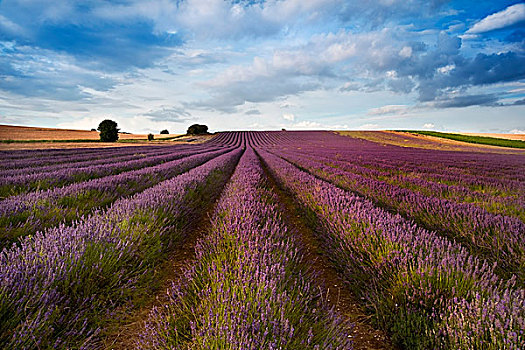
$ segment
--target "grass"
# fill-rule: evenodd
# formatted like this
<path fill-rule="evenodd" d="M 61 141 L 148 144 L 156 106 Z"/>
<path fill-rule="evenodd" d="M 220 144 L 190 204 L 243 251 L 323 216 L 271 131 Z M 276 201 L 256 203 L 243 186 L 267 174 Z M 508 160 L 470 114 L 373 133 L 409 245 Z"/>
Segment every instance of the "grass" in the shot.
<path fill-rule="evenodd" d="M 159 137 L 154 140 L 171 140 L 178 139 L 182 137 L 189 136 L 185 134 L 176 136 L 168 137 Z"/>
<path fill-rule="evenodd" d="M 481 136 L 475 136 L 452 133 L 447 133 L 432 131 L 403 130 L 396 130 L 396 131 L 437 137 L 470 143 L 481 144 L 503 147 L 514 148 L 518 148 L 525 149 L 525 141 L 518 140 L 514 140 L 491 137 Z"/>
<path fill-rule="evenodd" d="M 319 349 L 329 344 L 335 348 L 343 348 L 348 342 L 339 319 L 332 320 L 333 314 L 324 305 L 315 288 L 311 286 L 292 239 L 289 235 L 280 216 L 277 199 L 266 185 L 261 173 L 242 173 L 247 165 L 257 169 L 256 158 L 252 150 L 239 165 L 240 172 L 233 176 L 214 215 L 208 235 L 197 243 L 196 254 L 199 258 L 197 264 L 188 268 L 183 284 L 176 286 L 170 291 L 170 300 L 163 308 L 154 311 L 153 332 L 144 334 L 144 348 L 158 341 L 158 345 L 151 348 L 217 349 L 250 348 Z"/>
<path fill-rule="evenodd" d="M 165 202 L 158 201 L 147 207 L 141 207 L 141 202 L 131 202 L 133 211 L 122 216 L 114 210 L 93 217 L 92 225 L 87 225 L 85 221 L 77 227 L 70 228 L 61 226 L 34 239 L 24 242 L 37 250 L 29 248 L 20 265 L 25 268 L 34 263 L 38 265 L 30 273 L 34 273 L 32 290 L 24 290 L 25 286 L 14 286 L 13 291 L 0 287 L 0 347 L 7 349 L 23 348 L 56 349 L 85 348 L 91 335 L 96 336 L 99 329 L 105 329 L 107 325 L 121 321 L 113 316 L 116 307 L 138 307 L 144 295 L 150 295 L 154 289 L 159 287 L 154 268 L 165 259 L 167 254 L 184 235 L 186 229 L 216 198 L 233 171 L 236 159 L 226 159 L 224 164 L 218 165 L 200 178 L 186 177 L 172 194 L 166 189 Z M 64 248 L 60 247 L 51 257 L 41 252 L 65 232 L 73 232 L 73 244 Z M 41 270 L 44 264 L 47 270 Z"/>

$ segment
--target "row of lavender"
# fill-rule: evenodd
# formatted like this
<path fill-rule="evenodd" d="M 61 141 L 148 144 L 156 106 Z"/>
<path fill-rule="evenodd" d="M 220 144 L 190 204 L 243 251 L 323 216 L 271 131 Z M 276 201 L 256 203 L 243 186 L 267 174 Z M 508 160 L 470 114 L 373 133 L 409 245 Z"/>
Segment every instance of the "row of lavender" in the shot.
<path fill-rule="evenodd" d="M 446 199 L 427 195 L 366 176 L 355 174 L 352 170 L 352 166 L 342 162 L 328 160 L 323 162 L 316 157 L 310 157 L 290 152 L 282 152 L 283 156 L 297 165 L 324 179 L 332 182 L 343 188 L 356 192 L 370 198 L 384 206 L 393 208 L 407 217 L 414 220 L 428 229 L 436 230 L 453 239 L 457 239 L 474 253 L 499 264 L 499 272 L 508 277 L 516 275 L 520 284 L 525 282 L 525 224 L 519 218 L 491 213 L 470 203 L 459 203 Z"/>
<path fill-rule="evenodd" d="M 522 155 L 505 155 L 464 152 L 446 152 L 395 147 L 382 145 L 325 132 L 265 132 L 252 134 L 254 144 L 271 148 L 314 173 L 335 183 L 339 186 L 368 196 L 381 205 L 397 211 L 427 228 L 434 230 L 464 244 L 472 253 L 499 263 L 497 270 L 502 276 L 509 277 L 515 274 L 522 286 L 525 279 L 525 225 L 525 163 Z"/>
<path fill-rule="evenodd" d="M 402 153 L 391 152 L 387 154 L 381 154 L 363 155 L 354 150 L 340 154 L 333 151 L 323 150 L 315 156 L 323 158 L 333 165 L 338 166 L 342 163 L 349 170 L 360 175 L 369 177 L 401 187 L 418 191 L 428 195 L 435 196 L 459 202 L 471 203 L 492 212 L 519 216 L 525 209 L 525 179 L 521 180 L 515 172 L 523 172 L 524 168 L 523 161 L 513 156 L 513 162 L 507 162 L 506 166 L 513 169 L 511 174 L 501 174 L 497 177 L 486 175 L 490 172 L 479 170 L 476 165 L 488 163 L 495 163 L 490 159 L 497 159 L 501 155 L 493 155 L 489 158 L 474 160 L 461 166 L 447 166 L 440 162 L 429 167 L 429 162 L 438 162 L 441 158 L 433 159 L 432 154 L 428 154 L 425 161 L 421 161 L 420 165 L 406 164 L 405 159 L 412 159 L 415 155 L 409 150 Z M 456 159 L 459 164 L 465 156 L 460 153 L 448 154 L 448 158 Z M 398 164 L 387 164 L 384 160 L 389 157 L 396 159 Z M 308 150 L 303 148 L 298 153 L 309 154 Z"/>
<path fill-rule="evenodd" d="M 232 143 L 227 146 L 213 138 L 204 144 L 192 145 L 114 148 L 109 151 L 106 149 L 82 150 L 65 150 L 50 152 L 30 151 L 24 159 L 28 164 L 32 160 L 31 155 L 43 153 L 50 153 L 48 161 L 57 153 L 67 153 L 66 158 L 70 161 L 77 159 L 93 159 L 89 161 L 83 161 L 92 165 L 96 163 L 100 153 L 104 156 L 107 164 L 78 168 L 79 163 L 65 164 L 60 156 L 58 163 L 46 166 L 44 168 L 59 169 L 48 173 L 33 174 L 44 179 L 49 176 L 64 175 L 58 177 L 64 178 L 71 174 L 71 169 L 79 175 L 91 174 L 92 180 L 78 182 L 62 187 L 54 187 L 53 184 L 47 184 L 52 187 L 47 190 L 40 190 L 10 196 L 0 202 L 0 248 L 12 242 L 19 237 L 33 234 L 37 230 L 54 226 L 61 222 L 68 223 L 91 212 L 94 208 L 104 207 L 118 198 L 127 196 L 141 191 L 167 178 L 173 176 L 240 145 L 241 141 L 238 135 L 230 135 Z M 141 155 L 139 160 L 131 162 L 115 162 L 123 153 L 125 157 L 132 155 Z M 116 171 L 116 175 L 102 176 L 109 170 Z M 10 192 L 15 192 L 11 186 L 6 186 Z M 31 171 L 34 167 L 29 166 L 23 169 Z M 127 167 L 139 169 L 123 171 Z M 61 184 L 55 181 L 54 185 Z M 26 153 L 23 151 L 15 153 Z"/>
<path fill-rule="evenodd" d="M 281 148 L 286 147 L 305 153 L 308 148 L 319 150 L 333 159 L 348 161 L 366 168 L 387 171 L 393 174 L 403 174 L 423 176 L 435 181 L 450 184 L 462 185 L 474 191 L 490 190 L 495 192 L 500 191 L 525 191 L 523 167 L 523 155 L 486 154 L 482 153 L 441 151 L 398 147 L 378 144 L 363 140 L 338 135 L 331 133 L 309 132 L 295 140 L 290 136 L 277 143 Z M 273 135 L 274 139 L 278 140 L 281 136 Z"/>
<path fill-rule="evenodd" d="M 27 161 L 45 159 L 51 160 L 59 157 L 76 154 L 80 152 L 87 154 L 92 154 L 109 151 L 110 152 L 121 149 L 121 147 L 110 147 L 106 148 L 79 148 L 57 149 L 44 149 L 32 150 L 0 151 L 0 155 L 6 162 L 0 165 L 2 169 L 9 165 L 11 161 Z M 137 150 L 143 147 L 132 146 L 128 148 Z"/>
<path fill-rule="evenodd" d="M 454 167 L 441 164 L 430 167 L 427 163 L 431 161 L 436 162 L 429 155 L 426 162 L 422 162 L 419 167 L 413 164 L 406 164 L 402 162 L 402 158 L 412 158 L 413 154 L 409 150 L 399 154 L 394 153 L 368 156 L 366 161 L 362 158 L 355 157 L 355 152 L 338 156 L 324 151 L 320 156 L 329 160 L 343 162 L 352 167 L 352 171 L 362 175 L 389 182 L 403 187 L 415 189 L 419 191 L 460 202 L 467 202 L 486 207 L 489 210 L 493 209 L 500 210 L 500 208 L 492 208 L 486 205 L 495 200 L 504 205 L 509 202 L 516 204 L 522 209 L 524 204 L 522 198 L 525 193 L 525 187 L 522 180 L 519 180 L 515 174 L 502 175 L 496 177 L 485 175 L 488 173 L 476 169 L 473 165 L 479 162 L 483 163 L 490 162 L 490 159 L 478 161 Z M 397 159 L 398 164 L 386 164 L 382 160 L 389 156 Z M 518 171 L 523 170 L 522 162 L 506 164 Z M 463 156 L 457 153 L 453 155 L 448 155 L 449 158 L 457 158 L 459 163 Z M 299 153 L 307 154 L 303 150 Z M 499 155 L 492 155 L 493 159 Z M 517 202 L 519 198 L 521 203 Z"/>
<path fill-rule="evenodd" d="M 81 152 L 75 155 L 68 156 L 66 161 L 54 162 L 50 164 L 32 164 L 28 161 L 21 165 L 11 169 L 4 169 L 0 170 L 0 177 L 6 177 L 20 175 L 25 175 L 55 171 L 60 169 L 90 166 L 98 165 L 110 162 L 114 163 L 156 155 L 161 155 L 176 151 L 188 150 L 190 147 L 175 147 L 174 146 L 161 148 L 155 147 L 150 149 L 145 147 L 141 150 L 129 151 L 128 150 L 122 151 L 121 149 L 111 152 L 102 152 L 95 154 L 88 154 Z"/>
<path fill-rule="evenodd" d="M 154 265 L 158 263 L 185 232 L 184 228 L 192 223 L 192 219 L 220 193 L 222 187 L 229 177 L 242 152 L 237 148 L 183 174 L 163 182 L 131 197 L 118 200 L 105 211 L 96 211 L 86 218 L 68 226 L 62 225 L 42 231 L 3 251 L 0 257 L 0 347 L 21 349 L 88 347 L 100 330 L 108 323 L 117 307 L 131 303 L 139 296 L 149 292 L 155 284 Z"/>
<path fill-rule="evenodd" d="M 525 344 L 525 290 L 514 287 L 514 281 L 504 281 L 494 274 L 493 267 L 469 254 L 462 246 L 416 226 L 403 218 L 376 207 L 370 201 L 354 195 L 300 170 L 280 157 L 265 151 L 259 152 L 276 177 L 308 211 L 318 226 L 321 238 L 326 241 L 325 249 L 346 280 L 364 300 L 380 325 L 389 330 L 393 340 L 408 348 L 489 349 L 521 349 Z"/>
<path fill-rule="evenodd" d="M 197 260 L 195 265 L 187 268 L 184 276 L 168 290 L 169 301 L 166 305 L 153 311 L 138 348 L 147 349 L 197 348 L 202 349 L 349 349 L 348 327 L 325 305 L 312 285 L 312 278 L 301 266 L 301 255 L 293 238 L 280 218 L 276 197 L 267 186 L 261 166 L 253 150 L 248 147 L 217 206 L 209 234 L 198 242 L 196 250 Z"/>
<path fill-rule="evenodd" d="M 270 150 L 343 186 L 344 180 L 356 175 L 389 184 L 376 173 L 384 168 L 392 173 L 396 163 L 366 142 L 361 150 L 351 150 L 357 143 L 342 144 L 329 133 L 246 133 L 221 133 L 198 154 L 194 154 L 159 165 L 46 191 L 8 198 L 0 204 L 11 203 L 3 208 L 6 228 L 33 233 L 37 227 L 53 227 L 63 216 L 73 220 L 117 199 L 156 185 L 132 197 L 119 199 L 106 211 L 99 210 L 69 227 L 63 226 L 48 229 L 2 252 L 0 264 L 0 345 L 9 348 L 66 348 L 92 345 L 92 338 L 103 328 L 117 306 L 133 302 L 137 295 L 146 294 L 155 280 L 152 268 L 185 231 L 181 229 L 219 193 L 240 154 L 239 150 L 219 156 L 237 145 L 256 145 Z M 390 331 L 396 341 L 408 347 L 433 348 L 522 348 L 525 344 L 525 293 L 514 286 L 513 280 L 502 280 L 494 274 L 493 267 L 471 256 L 460 246 L 377 208 L 373 204 L 299 170 L 274 154 L 261 150 L 261 154 L 280 180 L 310 212 L 318 226 L 320 237 L 328 240 L 326 249 L 351 286 L 365 299 L 381 324 Z M 252 151 L 248 150 L 216 212 L 210 236 L 199 242 L 197 265 L 187 271 L 188 282 L 172 287 L 170 304 L 155 313 L 143 343 L 160 348 L 178 348 L 192 345 L 198 348 L 226 347 L 230 344 L 240 344 L 245 348 L 256 348 L 261 344 L 267 348 L 347 348 L 344 326 L 319 302 L 310 285 L 311 277 L 300 268 L 300 255 L 295 249 L 296 245 L 279 218 L 274 196 L 265 186 L 260 166 Z M 457 177 L 473 175 L 479 164 L 464 160 L 457 168 Z M 482 176 L 482 184 L 498 183 L 496 168 Z M 439 167 L 428 163 L 423 174 L 439 175 Z M 159 184 L 162 180 L 185 171 L 206 161 L 204 165 Z M 502 174 L 507 179 L 515 175 L 516 170 L 509 166 Z M 408 161 L 403 163 L 407 173 L 418 170 Z M 356 167 L 352 156 L 365 156 Z M 253 320 L 254 327 L 245 327 L 246 320 Z M 11 220 L 20 214 L 20 221 Z"/>
<path fill-rule="evenodd" d="M 0 157 L 5 161 L 0 165 L 0 169 L 13 168 L 20 166 L 24 166 L 25 162 L 44 162 L 42 163 L 49 162 L 49 164 L 63 161 L 67 161 L 67 157 L 76 157 L 80 153 L 87 156 L 89 155 L 96 156 L 97 154 L 101 154 L 117 152 L 143 152 L 145 148 L 152 149 L 165 149 L 167 145 L 150 145 L 146 147 L 142 146 L 110 147 L 102 148 L 79 148 L 57 149 L 20 150 L 16 151 L 0 151 Z M 204 142 L 208 145 L 218 146 L 226 144 L 216 137 L 214 137 Z M 178 147 L 185 146 L 187 145 L 177 145 L 175 141 L 173 146 Z M 236 138 L 237 136 L 233 134 L 232 139 Z M 14 164 L 10 162 L 19 162 Z M 235 143 L 234 139 L 231 144 Z"/>
<path fill-rule="evenodd" d="M 128 196 L 137 193 L 162 181 L 184 172 L 232 149 L 227 148 L 216 151 L 212 148 L 206 152 L 189 155 L 183 155 L 182 158 L 170 161 L 154 166 L 73 184 L 63 187 L 12 196 L 0 202 L 0 248 L 20 237 L 34 234 L 37 230 L 58 225 L 60 223 L 68 223 L 90 213 L 94 208 L 103 208 L 119 198 Z"/>
<path fill-rule="evenodd" d="M 474 190 L 478 186 L 502 185 L 502 189 L 510 184 L 525 190 L 522 155 L 498 154 L 487 154 L 476 152 L 455 152 L 430 150 L 391 146 L 339 135 L 329 132 L 264 132 L 256 134 L 257 144 L 263 147 L 276 146 L 305 152 L 307 148 L 321 150 L 335 159 L 348 160 L 365 167 L 398 172 L 425 174 L 432 174 L 436 176 L 438 181 L 447 181 L 470 184 Z"/>
<path fill-rule="evenodd" d="M 46 154 L 48 155 L 31 154 L 27 156 L 15 158 L 14 159 L 6 157 L 0 166 L 2 172 L 10 170 L 25 169 L 36 167 L 65 164 L 73 162 L 77 162 L 107 158 L 115 156 L 124 155 L 141 154 L 149 151 L 154 152 L 169 148 L 165 146 L 152 146 L 150 147 L 121 147 L 115 148 L 111 147 L 107 148 L 79 149 L 68 150 L 68 152 L 64 154 Z"/>
<path fill-rule="evenodd" d="M 109 160 L 104 163 L 96 165 L 87 165 L 80 167 L 72 167 L 28 174 L 0 177 L 0 196 L 4 197 L 41 189 L 52 188 L 74 182 L 78 182 L 110 175 L 154 165 L 173 160 L 201 151 L 207 151 L 210 146 L 204 146 L 199 149 L 186 149 L 172 148 L 158 152 L 161 154 L 149 153 L 147 157 L 116 162 Z"/>

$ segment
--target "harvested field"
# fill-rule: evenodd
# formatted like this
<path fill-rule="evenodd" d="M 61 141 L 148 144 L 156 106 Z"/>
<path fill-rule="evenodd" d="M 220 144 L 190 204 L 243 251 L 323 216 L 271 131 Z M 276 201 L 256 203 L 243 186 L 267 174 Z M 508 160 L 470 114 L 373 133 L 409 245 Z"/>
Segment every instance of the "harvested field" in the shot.
<path fill-rule="evenodd" d="M 50 128 L 32 127 L 5 125 L 0 125 L 0 140 L 16 140 L 14 141 L 34 140 L 99 140 L 99 135 L 98 131 Z M 119 133 L 119 140 L 147 140 L 147 134 L 135 134 Z M 181 136 L 179 134 L 156 134 L 153 138 L 164 138 Z"/>
<path fill-rule="evenodd" d="M 99 139 L 99 134 L 95 131 L 65 129 L 30 127 L 6 125 L 0 125 L 0 140 L 13 140 L 17 141 L 28 140 L 94 140 Z"/>
<path fill-rule="evenodd" d="M 99 148 L 153 145 L 147 141 L 147 134 L 135 134 L 119 133 L 119 142 L 94 142 L 99 139 L 99 133 L 95 131 L 67 129 L 47 128 L 4 125 L 0 125 L 0 150 L 62 149 L 63 148 Z M 212 135 L 186 136 L 178 134 L 155 134 L 153 144 L 158 145 L 189 144 L 187 143 L 195 144 L 205 142 L 214 136 Z M 10 144 L 10 140 L 15 141 Z"/>

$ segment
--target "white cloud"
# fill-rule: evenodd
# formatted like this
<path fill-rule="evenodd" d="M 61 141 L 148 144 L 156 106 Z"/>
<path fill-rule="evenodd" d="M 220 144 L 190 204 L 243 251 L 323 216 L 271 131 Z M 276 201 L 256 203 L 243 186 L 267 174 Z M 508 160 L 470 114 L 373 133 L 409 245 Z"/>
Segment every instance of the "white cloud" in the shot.
<path fill-rule="evenodd" d="M 294 121 L 295 119 L 295 115 L 290 113 L 286 113 L 282 115 L 283 119 L 290 121 Z"/>
<path fill-rule="evenodd" d="M 136 0 L 121 4 L 110 4 L 98 7 L 94 11 L 96 16 L 107 19 L 132 20 L 136 18 L 144 17 L 152 21 L 159 33 L 167 32 L 188 33 L 193 37 L 197 37 L 201 39 L 216 39 L 248 37 L 261 37 L 273 35 L 296 25 L 318 22 L 335 14 L 340 11 L 340 0 L 289 0 L 285 1 L 275 0 L 269 0 L 262 3 L 248 4 L 248 2 L 238 2 L 219 0 L 188 0 L 184 1 L 156 0 Z"/>
<path fill-rule="evenodd" d="M 509 133 L 514 134 L 525 134 L 525 130 L 517 129 L 518 128 L 514 129 L 513 129 L 509 131 Z"/>
<path fill-rule="evenodd" d="M 455 68 L 455 66 L 454 64 L 450 64 L 445 66 L 444 66 L 437 69 L 438 72 L 442 74 L 447 74 Z"/>
<path fill-rule="evenodd" d="M 147 117 L 153 121 L 167 121 L 181 123 L 185 122 L 189 119 L 191 115 L 180 106 L 160 106 L 160 108 L 156 108 L 151 110 L 146 113 L 141 114 Z"/>
<path fill-rule="evenodd" d="M 360 90 L 362 86 L 358 83 L 356 82 L 347 82 L 338 90 L 342 92 L 349 91 L 356 91 Z"/>
<path fill-rule="evenodd" d="M 15 33 L 19 35 L 25 36 L 27 34 L 23 27 L 11 21 L 7 18 L 1 15 L 0 16 L 0 28 L 8 32 Z"/>
<path fill-rule="evenodd" d="M 344 124 L 345 125 L 337 124 L 329 124 L 321 123 L 313 121 L 302 121 L 297 123 L 296 123 L 289 127 L 292 130 L 296 129 L 309 130 L 340 130 L 349 129 L 348 125 Z"/>
<path fill-rule="evenodd" d="M 393 43 L 392 31 L 386 30 L 355 34 L 345 30 L 341 30 L 336 33 L 315 34 L 306 43 L 301 41 L 296 45 L 289 45 L 285 48 L 274 49 L 271 53 L 262 52 L 252 59 L 249 64 L 237 64 L 229 66 L 209 79 L 202 81 L 198 84 L 209 92 L 210 97 L 191 103 L 196 108 L 207 108 L 229 113 L 235 112 L 237 107 L 247 102 L 265 102 L 320 89 L 334 89 L 341 84 L 340 79 L 359 78 L 354 71 L 358 66 L 373 64 L 372 69 L 367 70 L 368 78 L 377 71 L 396 64 L 395 60 L 401 60 L 398 53 L 402 48 Z M 404 78 L 396 82 L 395 89 L 405 91 L 412 89 L 413 83 Z M 391 76 L 397 75 L 396 71 L 390 71 Z"/>
<path fill-rule="evenodd" d="M 245 111 L 244 114 L 247 115 L 259 115 L 262 113 L 257 109 L 250 109 L 252 110 Z"/>
<path fill-rule="evenodd" d="M 74 120 L 60 123 L 57 124 L 57 127 L 62 128 L 76 129 L 83 130 L 89 130 L 93 128 L 97 128 L 101 121 L 102 122 L 105 118 L 103 117 L 85 117 L 78 120 Z M 121 128 L 121 125 L 118 125 L 119 128 Z"/>
<path fill-rule="evenodd" d="M 427 123 L 423 125 L 423 128 L 426 129 L 431 129 L 435 128 L 435 125 L 432 123 Z"/>
<path fill-rule="evenodd" d="M 203 83 L 203 86 L 212 87 L 226 87 L 233 83 L 251 81 L 269 77 L 281 80 L 288 77 L 311 76 L 333 78 L 340 65 L 346 64 L 354 60 L 382 67 L 386 65 L 391 65 L 391 57 L 398 56 L 399 49 L 407 54 L 407 49 L 401 49 L 393 44 L 392 31 L 386 30 L 356 34 L 345 30 L 341 30 L 336 33 L 314 34 L 308 42 L 295 45 L 289 45 L 284 49 L 276 49 L 268 56 L 255 56 L 250 65 L 231 65 L 213 78 Z M 395 74 L 394 70 L 391 74 Z"/>
<path fill-rule="evenodd" d="M 401 57 L 408 58 L 412 56 L 412 48 L 409 46 L 404 46 L 399 52 L 399 54 Z"/>
<path fill-rule="evenodd" d="M 292 128 L 297 129 L 322 129 L 322 125 L 320 123 L 311 121 L 302 121 L 292 125 Z"/>
<path fill-rule="evenodd" d="M 278 106 L 282 109 L 285 109 L 295 107 L 297 107 L 297 105 L 293 103 L 291 103 L 287 101 L 283 102 Z"/>
<path fill-rule="evenodd" d="M 458 23 L 450 25 L 447 30 L 448 32 L 452 32 L 463 31 L 464 27 L 465 27 L 465 23 L 460 22 L 462 23 Z"/>
<path fill-rule="evenodd" d="M 92 128 L 98 117 L 81 121 L 82 117 L 100 116 L 114 118 L 128 131 L 146 132 L 146 128 L 159 128 L 153 122 L 163 123 L 162 128 L 182 128 L 189 114 L 216 129 L 246 128 L 246 122 L 261 128 L 329 129 L 355 127 L 370 129 L 402 126 L 413 119 L 412 127 L 421 127 L 428 119 L 439 125 L 458 125 L 465 116 L 455 114 L 453 122 L 442 124 L 441 118 L 450 118 L 451 110 L 437 118 L 427 114 L 437 108 L 471 105 L 468 98 L 444 98 L 454 90 L 464 93 L 471 88 L 474 102 L 487 104 L 497 97 L 510 104 L 519 97 L 504 94 L 523 92 L 518 89 L 502 92 L 507 88 L 489 87 L 494 81 L 512 82 L 515 77 L 523 76 L 523 71 L 516 68 L 522 53 L 515 50 L 519 43 L 484 42 L 483 49 L 463 44 L 456 36 L 440 33 L 441 28 L 424 28 L 426 21 L 396 21 L 396 15 L 405 16 L 407 8 L 420 19 L 426 12 L 421 8 L 444 1 L 383 0 L 376 2 L 356 2 L 341 0 L 274 0 L 258 1 L 190 0 L 129 0 L 90 7 L 89 16 L 83 15 L 73 5 L 50 9 L 41 17 L 50 22 L 61 16 L 82 28 L 87 24 L 125 24 L 127 35 L 134 36 L 131 25 L 135 23 L 147 23 L 141 30 L 151 31 L 164 37 L 166 33 L 182 37 L 181 46 L 172 47 L 149 67 L 108 73 L 97 66 L 78 64 L 74 56 L 40 49 L 22 53 L 30 59 L 20 60 L 22 49 L 14 50 L 9 42 L 0 43 L 8 58 L 4 61 L 0 52 L 0 66 L 8 72 L 0 83 L 0 112 L 12 118 L 32 117 L 35 123 L 80 120 L 76 125 Z M 520 6 L 516 5 L 473 23 L 462 14 L 460 18 L 448 20 L 448 31 L 457 34 L 471 28 L 463 37 L 480 38 L 479 30 L 493 30 L 520 20 Z M 0 32 L 32 31 L 32 27 L 12 22 L 7 13 L 0 14 Z M 505 130 L 521 125 L 519 99 L 510 110 L 513 118 Z M 422 105 L 425 109 L 425 119 L 416 120 Z M 9 102 L 1 99 L 2 90 L 10 92 Z M 448 15 L 440 12 L 439 16 L 455 16 L 458 12 L 451 11 Z M 375 19 L 393 19 L 384 25 Z M 469 117 L 472 125 L 478 116 L 473 114 Z M 65 4 L 75 4 L 70 0 L 56 0 Z M 497 113 L 492 107 L 483 113 Z M 486 118 L 485 123 L 490 123 L 497 118 Z M 472 104 L 471 112 L 480 109 Z M 423 96 L 418 104 L 416 94 Z M 180 111 L 169 106 L 180 106 Z"/>
<path fill-rule="evenodd" d="M 479 38 L 481 36 L 477 34 L 462 34 L 457 36 L 463 40 L 475 40 Z"/>
<path fill-rule="evenodd" d="M 367 123 L 362 125 L 357 128 L 359 130 L 379 130 L 380 128 L 381 127 L 377 124 L 375 124 Z"/>
<path fill-rule="evenodd" d="M 481 20 L 473 25 L 467 32 L 469 34 L 478 34 L 488 32 L 494 30 L 499 29 L 510 26 L 525 20 L 525 3 L 517 4 L 508 7 L 504 10 L 493 14 L 486 17 Z"/>
<path fill-rule="evenodd" d="M 397 114 L 404 114 L 408 112 L 408 106 L 404 105 L 388 105 L 380 107 L 370 109 L 367 111 L 367 115 L 378 115 Z"/>

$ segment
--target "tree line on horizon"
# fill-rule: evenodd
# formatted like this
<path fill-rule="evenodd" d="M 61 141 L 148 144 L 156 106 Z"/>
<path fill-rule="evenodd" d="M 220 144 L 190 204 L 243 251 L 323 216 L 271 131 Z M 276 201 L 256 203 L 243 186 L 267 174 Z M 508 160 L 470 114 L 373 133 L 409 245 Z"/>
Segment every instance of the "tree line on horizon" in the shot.
<path fill-rule="evenodd" d="M 116 142 L 119 138 L 118 134 L 120 130 L 117 123 L 112 120 L 106 119 L 101 122 L 96 130 L 100 131 L 100 141 L 105 142 Z M 208 134 L 208 126 L 200 124 L 194 124 L 187 128 L 187 135 L 199 135 Z M 169 134 L 169 130 L 165 129 L 160 132 L 160 134 Z M 149 141 L 153 140 L 153 134 L 149 133 L 148 136 Z M 95 131 L 95 128 L 90 130 Z"/>

